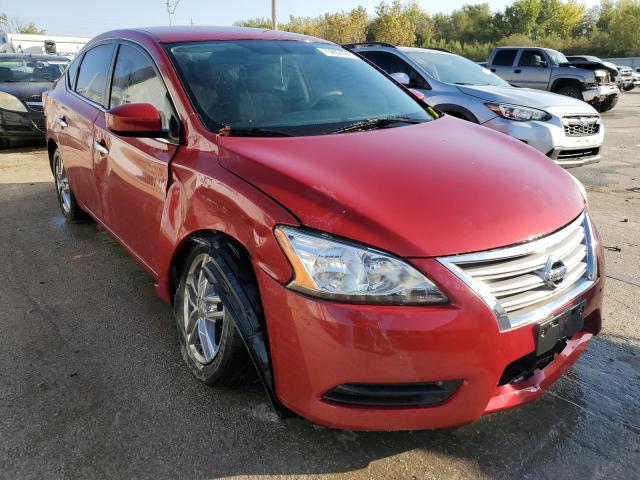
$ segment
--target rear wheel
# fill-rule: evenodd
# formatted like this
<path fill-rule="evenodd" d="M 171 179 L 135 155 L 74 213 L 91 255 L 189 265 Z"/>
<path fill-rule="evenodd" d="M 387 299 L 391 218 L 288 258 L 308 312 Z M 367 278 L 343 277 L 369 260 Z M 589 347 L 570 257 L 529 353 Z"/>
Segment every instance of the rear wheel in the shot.
<path fill-rule="evenodd" d="M 87 221 L 89 217 L 79 206 L 70 185 L 67 173 L 60 151 L 56 149 L 53 154 L 53 166 L 55 181 L 56 192 L 59 206 L 67 221 L 74 223 Z"/>

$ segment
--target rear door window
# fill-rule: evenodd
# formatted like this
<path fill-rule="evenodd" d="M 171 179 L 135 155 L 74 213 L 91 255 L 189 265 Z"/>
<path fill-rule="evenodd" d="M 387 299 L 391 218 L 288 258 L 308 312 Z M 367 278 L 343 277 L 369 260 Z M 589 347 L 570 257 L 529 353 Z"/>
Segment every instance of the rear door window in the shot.
<path fill-rule="evenodd" d="M 501 66 L 512 66 L 516 57 L 517 50 L 513 49 L 508 49 L 504 50 L 501 50 L 496 53 L 493 60 L 492 65 Z"/>
<path fill-rule="evenodd" d="M 111 91 L 110 108 L 129 103 L 148 103 L 154 106 L 160 112 L 163 130 L 175 133 L 177 132 L 178 119 L 166 87 L 159 75 L 151 58 L 139 48 L 126 44 L 121 44 L 119 48 L 113 75 Z"/>
<path fill-rule="evenodd" d="M 82 61 L 77 77 L 77 81 L 75 91 L 80 95 L 102 106 L 106 106 L 106 88 L 109 71 L 112 59 L 114 46 L 111 42 L 97 46 L 86 52 Z"/>

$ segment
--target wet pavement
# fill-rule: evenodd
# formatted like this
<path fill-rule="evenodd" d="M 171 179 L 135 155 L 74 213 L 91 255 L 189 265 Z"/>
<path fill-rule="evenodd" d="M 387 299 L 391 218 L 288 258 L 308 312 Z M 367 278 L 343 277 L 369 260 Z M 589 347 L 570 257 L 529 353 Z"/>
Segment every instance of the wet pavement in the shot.
<path fill-rule="evenodd" d="M 640 186 L 640 91 L 623 95 L 617 108 L 605 115 L 606 139 L 602 163 L 573 170 L 589 190 L 590 206 L 606 245 L 607 277 L 604 329 L 569 373 L 558 381 L 540 400 L 518 409 L 487 416 L 473 424 L 451 430 L 392 433 L 358 433 L 325 429 L 302 419 L 278 420 L 257 382 L 233 389 L 212 389 L 198 383 L 183 365 L 169 308 L 153 295 L 151 278 L 105 233 L 92 224 L 67 225 L 58 211 L 45 153 L 41 150 L 0 151 L 0 280 L 0 479 L 205 478 L 264 475 L 352 478 L 515 478 L 534 479 L 583 478 L 640 479 L 640 194 L 632 190 Z"/>

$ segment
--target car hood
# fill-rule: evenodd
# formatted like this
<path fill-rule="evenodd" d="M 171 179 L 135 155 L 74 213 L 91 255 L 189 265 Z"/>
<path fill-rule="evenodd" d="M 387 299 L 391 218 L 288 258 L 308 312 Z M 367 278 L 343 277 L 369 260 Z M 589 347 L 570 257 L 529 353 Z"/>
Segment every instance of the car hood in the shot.
<path fill-rule="evenodd" d="M 534 89 L 511 87 L 487 86 L 468 86 L 456 86 L 464 93 L 479 98 L 489 102 L 503 103 L 507 103 L 536 108 L 559 107 L 573 107 L 584 109 L 586 103 L 580 100 L 573 98 L 549 92 Z"/>
<path fill-rule="evenodd" d="M 601 69 L 609 71 L 612 76 L 617 76 L 618 72 L 616 65 L 610 62 L 602 61 L 604 62 L 598 62 L 582 60 L 575 60 L 563 66 L 573 67 L 583 69 L 592 70 L 596 70 Z"/>
<path fill-rule="evenodd" d="M 585 208 L 582 196 L 571 178 L 553 162 L 532 148 L 507 136 L 484 127 L 450 117 L 422 124 L 362 132 L 307 137 L 265 138 L 219 137 L 219 157 L 222 165 L 282 204 L 306 226 L 351 239 L 407 257 L 429 257 L 485 250 L 517 243 L 555 231 L 575 218 Z"/>
<path fill-rule="evenodd" d="M 26 82 L 22 83 L 0 82 L 0 91 L 12 94 L 13 95 L 22 100 L 27 100 L 34 96 L 41 97 L 41 94 L 52 87 L 52 83 L 48 82 L 32 82 L 34 83 Z"/>

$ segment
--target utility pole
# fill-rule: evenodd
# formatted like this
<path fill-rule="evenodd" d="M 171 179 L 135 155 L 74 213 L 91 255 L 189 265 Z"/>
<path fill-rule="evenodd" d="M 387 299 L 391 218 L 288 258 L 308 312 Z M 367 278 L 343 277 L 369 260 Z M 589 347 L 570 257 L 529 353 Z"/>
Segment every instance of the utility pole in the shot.
<path fill-rule="evenodd" d="M 277 15 L 277 0 L 272 0 L 272 29 L 274 30 L 278 30 Z"/>
<path fill-rule="evenodd" d="M 172 16 L 175 12 L 180 0 L 166 0 L 165 4 L 167 12 L 169 19 L 169 25 L 173 24 L 172 23 Z"/>

